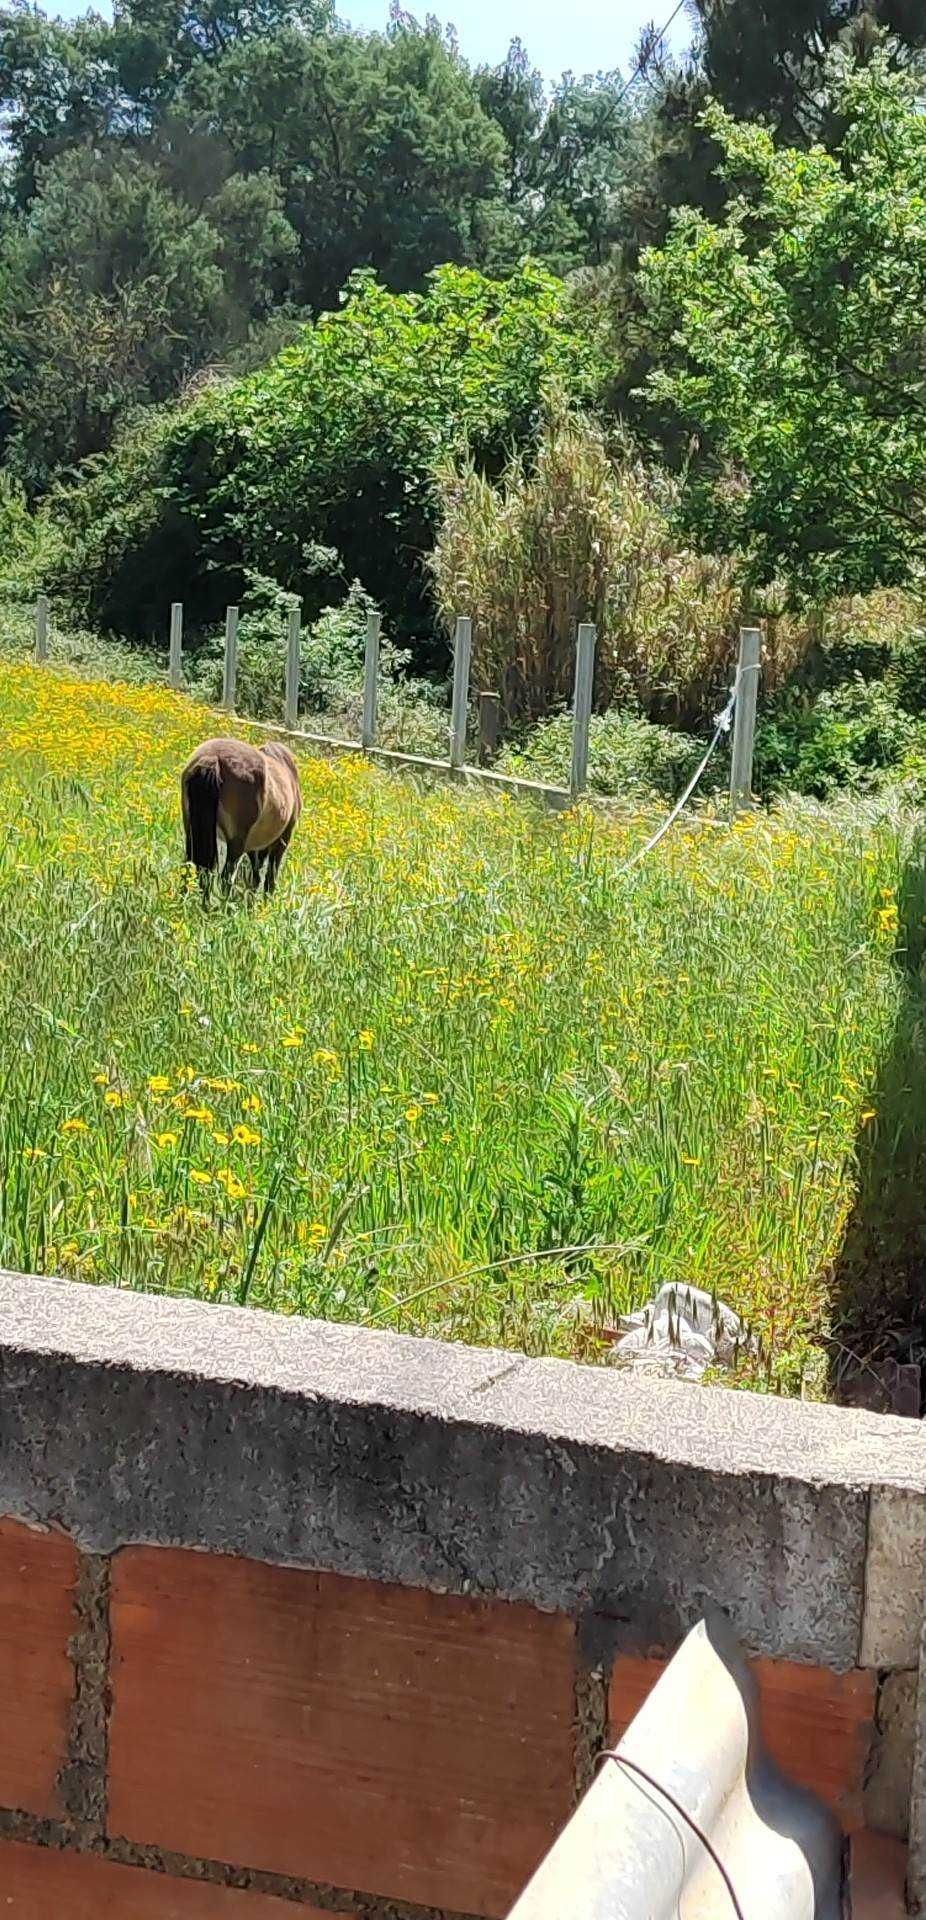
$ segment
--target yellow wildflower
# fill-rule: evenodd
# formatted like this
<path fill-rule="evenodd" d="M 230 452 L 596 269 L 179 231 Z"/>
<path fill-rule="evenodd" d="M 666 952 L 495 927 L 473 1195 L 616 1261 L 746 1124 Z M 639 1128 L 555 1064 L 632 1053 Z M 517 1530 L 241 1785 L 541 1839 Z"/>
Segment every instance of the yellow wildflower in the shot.
<path fill-rule="evenodd" d="M 120 1108 L 124 1106 L 125 1102 L 124 1095 L 117 1089 L 110 1088 L 104 1095 L 104 1104 L 111 1108 Z"/>
<path fill-rule="evenodd" d="M 171 1081 L 169 1077 L 162 1075 L 154 1075 L 149 1077 L 148 1082 L 149 1091 L 155 1094 L 164 1093 L 170 1090 L 171 1085 Z"/>
<path fill-rule="evenodd" d="M 213 1139 L 218 1145 L 223 1146 L 230 1144 L 230 1136 L 227 1132 L 221 1131 L 213 1131 Z"/>
<path fill-rule="evenodd" d="M 254 1092 L 245 1096 L 242 1102 L 242 1111 L 258 1114 L 262 1111 L 262 1101 L 259 1095 Z"/>
<path fill-rule="evenodd" d="M 206 1171 L 198 1169 L 189 1169 L 190 1179 L 195 1183 L 201 1185 L 207 1185 L 211 1184 L 212 1178 L 211 1174 Z"/>
<path fill-rule="evenodd" d="M 414 1126 L 421 1118 L 422 1110 L 421 1106 L 413 1103 L 405 1109 L 405 1116 L 406 1120 L 410 1126 Z"/>
<path fill-rule="evenodd" d="M 80 1117 L 73 1117 L 64 1121 L 60 1127 L 60 1132 L 64 1135 L 71 1135 L 89 1132 L 88 1122 Z"/>
<path fill-rule="evenodd" d="M 216 1181 L 224 1186 L 230 1199 L 239 1199 L 245 1196 L 246 1188 L 236 1174 L 229 1169 L 225 1168 L 218 1171 L 215 1176 Z"/>
<path fill-rule="evenodd" d="M 282 1047 L 291 1049 L 298 1048 L 303 1045 L 303 1034 L 295 1028 L 282 1037 Z"/>
<path fill-rule="evenodd" d="M 166 1130 L 160 1132 L 155 1135 L 155 1143 L 159 1149 L 163 1150 L 177 1145 L 178 1137 L 176 1131 Z"/>
<path fill-rule="evenodd" d="M 261 1137 L 260 1132 L 240 1122 L 234 1127 L 232 1137 L 235 1143 L 244 1146 L 251 1146 L 259 1144 Z"/>
<path fill-rule="evenodd" d="M 367 1051 L 372 1050 L 375 1042 L 375 1037 L 373 1031 L 369 1029 L 361 1029 L 358 1036 L 360 1048 Z"/>

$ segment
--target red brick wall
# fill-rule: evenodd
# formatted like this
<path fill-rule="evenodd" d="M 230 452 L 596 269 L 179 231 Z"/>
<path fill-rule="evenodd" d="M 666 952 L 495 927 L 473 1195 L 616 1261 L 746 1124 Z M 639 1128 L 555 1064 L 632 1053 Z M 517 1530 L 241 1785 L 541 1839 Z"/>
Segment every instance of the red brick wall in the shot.
<path fill-rule="evenodd" d="M 583 1678 L 574 1622 L 521 1605 L 441 1595 L 186 1551 L 133 1547 L 88 1568 L 67 1540 L 0 1521 L 0 1686 L 5 1724 L 0 1757 L 0 1912 L 24 1920 L 283 1920 L 287 1911 L 378 1920 L 397 1901 L 409 1912 L 503 1916 L 569 1815 L 592 1750 L 607 1736 L 600 1693 Z M 759 1662 L 768 1742 L 784 1766 L 829 1798 L 849 1828 L 857 1823 L 873 1713 L 873 1678 Z M 610 1736 L 621 1733 L 661 1670 L 661 1662 L 620 1658 L 610 1677 Z M 88 1618 L 81 1579 L 92 1572 L 98 1605 Z"/>

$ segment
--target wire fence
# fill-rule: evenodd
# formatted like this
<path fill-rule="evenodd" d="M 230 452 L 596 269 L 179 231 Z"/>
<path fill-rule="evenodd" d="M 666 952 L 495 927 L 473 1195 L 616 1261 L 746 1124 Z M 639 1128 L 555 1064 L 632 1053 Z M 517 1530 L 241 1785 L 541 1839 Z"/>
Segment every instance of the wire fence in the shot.
<path fill-rule="evenodd" d="M 248 726 L 334 752 L 362 754 L 389 765 L 462 780 L 480 782 L 537 797 L 553 807 L 567 807 L 588 792 L 589 747 L 594 688 L 597 630 L 593 622 L 578 623 L 576 640 L 569 785 L 559 785 L 499 771 L 490 762 L 499 738 L 500 704 L 497 694 L 482 690 L 478 695 L 477 763 L 466 758 L 472 702 L 471 679 L 472 619 L 460 615 L 455 624 L 447 759 L 382 747 L 378 738 L 381 614 L 369 612 L 365 639 L 362 719 L 359 739 L 344 738 L 300 727 L 301 615 L 296 607 L 289 614 L 285 649 L 282 724 L 237 715 Z M 753 759 L 762 632 L 755 625 L 740 628 L 738 662 L 734 682 L 722 712 L 716 716 L 713 737 L 686 788 L 658 829 L 627 863 L 627 870 L 638 863 L 658 844 L 691 801 L 722 740 L 732 732 L 729 817 L 733 818 L 752 803 Z M 221 714 L 236 716 L 239 608 L 231 605 L 226 610 Z M 175 601 L 170 612 L 168 679 L 174 690 L 183 691 L 183 605 Z M 49 604 L 45 594 L 37 598 L 34 626 L 34 658 L 39 664 L 49 660 Z"/>

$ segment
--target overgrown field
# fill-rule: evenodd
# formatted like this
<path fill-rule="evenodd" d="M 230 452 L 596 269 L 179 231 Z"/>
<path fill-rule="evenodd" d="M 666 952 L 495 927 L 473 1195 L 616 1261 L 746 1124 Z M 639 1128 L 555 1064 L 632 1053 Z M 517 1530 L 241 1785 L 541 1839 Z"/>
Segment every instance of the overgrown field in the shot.
<path fill-rule="evenodd" d="M 0 661 L 0 797 L 7 826 L 0 843 L 0 1261 L 9 1266 L 554 1352 L 603 1352 L 595 1329 L 669 1279 L 709 1286 L 746 1313 L 765 1341 L 764 1377 L 795 1388 L 830 1317 L 834 1264 L 856 1196 L 858 1162 L 882 1127 L 878 1096 L 904 1002 L 904 972 L 896 957 L 907 847 L 903 826 L 820 811 L 682 828 L 630 874 L 621 867 L 645 833 L 642 821 L 540 814 L 527 805 L 382 774 L 356 759 L 303 761 L 305 815 L 276 899 L 256 903 L 243 891 L 205 912 L 181 860 L 177 776 L 187 750 L 216 724 L 190 701 L 154 686 L 112 686 Z"/>

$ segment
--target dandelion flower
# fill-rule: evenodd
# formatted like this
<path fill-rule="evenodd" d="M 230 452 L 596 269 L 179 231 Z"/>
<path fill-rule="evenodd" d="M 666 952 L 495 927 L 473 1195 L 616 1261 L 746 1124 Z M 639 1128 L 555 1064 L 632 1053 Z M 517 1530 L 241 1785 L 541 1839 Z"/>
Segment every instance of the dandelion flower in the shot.
<path fill-rule="evenodd" d="M 189 1169 L 189 1178 L 195 1183 L 203 1186 L 211 1184 L 212 1180 L 212 1176 L 209 1172 L 199 1169 Z"/>
<path fill-rule="evenodd" d="M 88 1122 L 80 1117 L 73 1117 L 64 1121 L 60 1127 L 60 1132 L 64 1135 L 72 1135 L 89 1132 Z"/>
<path fill-rule="evenodd" d="M 242 1111 L 249 1112 L 257 1114 L 261 1112 L 263 1103 L 260 1096 L 255 1093 L 250 1093 L 243 1098 L 242 1103 Z"/>
<path fill-rule="evenodd" d="M 292 1030 L 282 1037 L 282 1047 L 289 1049 L 300 1048 L 303 1044 L 303 1037 L 301 1033 L 296 1030 Z"/>
<path fill-rule="evenodd" d="M 366 1028 L 359 1031 L 358 1037 L 360 1048 L 366 1051 L 372 1050 L 375 1042 L 375 1036 L 372 1030 Z"/>
<path fill-rule="evenodd" d="M 154 1094 L 167 1093 L 170 1089 L 171 1085 L 171 1081 L 169 1077 L 164 1075 L 154 1075 L 149 1077 L 148 1082 L 149 1091 Z"/>
<path fill-rule="evenodd" d="M 260 1132 L 240 1122 L 234 1127 L 232 1137 L 235 1143 L 244 1146 L 251 1146 L 259 1144 L 261 1137 Z"/>
<path fill-rule="evenodd" d="M 157 1133 L 154 1137 L 155 1143 L 160 1150 L 164 1150 L 177 1145 L 178 1140 L 178 1136 L 176 1132 L 171 1130 L 166 1130 Z"/>
<path fill-rule="evenodd" d="M 109 1107 L 115 1109 L 122 1108 L 125 1103 L 124 1095 L 117 1089 L 110 1088 L 104 1095 L 104 1104 Z"/>

